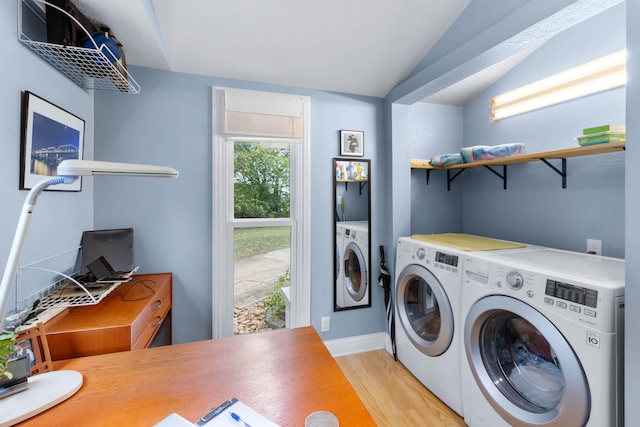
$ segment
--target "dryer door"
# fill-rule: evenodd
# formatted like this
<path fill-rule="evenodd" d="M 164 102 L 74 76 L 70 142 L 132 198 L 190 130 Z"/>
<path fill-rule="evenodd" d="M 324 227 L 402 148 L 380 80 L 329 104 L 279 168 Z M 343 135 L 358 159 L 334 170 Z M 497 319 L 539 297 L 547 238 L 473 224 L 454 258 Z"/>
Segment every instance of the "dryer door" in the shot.
<path fill-rule="evenodd" d="M 354 301 L 361 301 L 365 295 L 367 289 L 368 273 L 366 269 L 365 256 L 359 246 L 354 242 L 349 242 L 346 247 L 344 253 L 344 282 L 347 290 Z"/>
<path fill-rule="evenodd" d="M 424 354 L 434 357 L 443 354 L 449 347 L 453 338 L 454 324 L 452 307 L 443 286 L 435 276 L 425 267 L 416 264 L 412 264 L 405 267 L 397 278 L 396 289 L 397 313 L 403 328 L 414 346 Z"/>
<path fill-rule="evenodd" d="M 492 407 L 511 425 L 528 426 L 584 426 L 588 419 L 590 410 L 590 394 L 586 377 L 581 364 L 568 342 L 555 326 L 542 314 L 521 300 L 505 296 L 488 296 L 477 301 L 471 308 L 466 319 L 464 337 L 467 360 L 477 384 Z"/>

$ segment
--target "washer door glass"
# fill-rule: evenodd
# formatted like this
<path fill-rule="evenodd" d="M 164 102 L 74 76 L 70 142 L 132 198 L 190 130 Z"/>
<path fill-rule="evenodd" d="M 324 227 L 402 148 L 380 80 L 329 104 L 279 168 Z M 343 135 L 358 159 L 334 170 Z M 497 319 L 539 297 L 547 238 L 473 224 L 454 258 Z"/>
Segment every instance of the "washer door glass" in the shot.
<path fill-rule="evenodd" d="M 403 328 L 414 345 L 422 352 L 431 356 L 438 356 L 447 350 L 453 338 L 453 313 L 451 305 L 442 285 L 430 271 L 419 265 L 408 265 L 398 277 L 397 288 L 398 312 Z"/>
<path fill-rule="evenodd" d="M 493 408 L 510 424 L 545 426 L 582 426 L 588 419 L 590 408 L 590 394 L 586 378 L 581 364 L 570 345 L 554 324 L 534 308 L 518 299 L 505 296 L 488 296 L 477 301 L 470 309 L 466 319 L 464 337 L 466 356 L 476 383 Z"/>
<path fill-rule="evenodd" d="M 481 344 L 480 351 L 489 375 L 495 384 L 508 399 L 518 406 L 532 412 L 545 412 L 556 408 L 562 399 L 565 388 L 565 381 L 560 364 L 553 348 L 541 333 L 531 323 L 519 316 L 509 312 L 501 312 L 488 319 L 483 326 L 480 339 Z"/>
<path fill-rule="evenodd" d="M 359 247 L 355 243 L 350 242 L 345 250 L 344 271 L 345 281 L 345 285 L 352 298 L 356 301 L 362 300 L 366 292 L 367 284 L 367 274 L 363 254 Z"/>

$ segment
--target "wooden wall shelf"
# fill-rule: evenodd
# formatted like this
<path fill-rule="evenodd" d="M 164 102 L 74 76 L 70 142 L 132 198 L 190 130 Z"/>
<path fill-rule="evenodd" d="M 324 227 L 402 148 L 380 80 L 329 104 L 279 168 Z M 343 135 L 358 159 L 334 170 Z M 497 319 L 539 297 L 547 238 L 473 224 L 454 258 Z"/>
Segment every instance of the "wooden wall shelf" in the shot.
<path fill-rule="evenodd" d="M 507 165 L 526 163 L 538 161 L 542 161 L 562 176 L 562 188 L 566 188 L 566 159 L 568 158 L 625 151 L 626 147 L 626 141 L 619 142 L 615 142 L 555 150 L 489 160 L 445 166 L 433 166 L 429 164 L 429 160 L 421 159 L 411 159 L 411 169 L 425 169 L 427 172 L 427 185 L 429 178 L 429 174 L 431 170 L 446 170 L 448 177 L 448 190 L 450 190 L 450 184 L 456 177 L 466 169 L 472 168 L 485 167 L 498 176 L 503 179 L 503 188 L 507 189 Z M 557 168 L 548 161 L 551 160 L 561 160 L 561 169 Z M 493 167 L 502 166 L 502 173 L 497 172 Z M 458 171 L 452 176 L 451 171 Z"/>

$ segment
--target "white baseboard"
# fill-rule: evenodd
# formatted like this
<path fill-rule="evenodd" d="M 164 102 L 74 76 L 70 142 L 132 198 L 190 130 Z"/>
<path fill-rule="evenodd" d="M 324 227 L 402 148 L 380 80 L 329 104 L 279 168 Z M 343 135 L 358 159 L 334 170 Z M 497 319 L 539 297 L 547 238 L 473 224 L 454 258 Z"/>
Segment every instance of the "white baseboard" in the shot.
<path fill-rule="evenodd" d="M 385 332 L 381 332 L 377 333 L 324 341 L 325 344 L 333 357 L 343 356 L 381 349 L 385 349 L 391 353 L 391 343 L 389 334 Z"/>

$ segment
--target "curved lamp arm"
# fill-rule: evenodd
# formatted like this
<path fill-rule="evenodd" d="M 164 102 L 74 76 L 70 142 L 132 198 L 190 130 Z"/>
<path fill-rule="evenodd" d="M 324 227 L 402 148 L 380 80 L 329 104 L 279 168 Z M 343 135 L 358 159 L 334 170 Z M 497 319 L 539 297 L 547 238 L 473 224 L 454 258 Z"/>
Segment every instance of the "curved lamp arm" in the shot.
<path fill-rule="evenodd" d="M 0 286 L 0 326 L 4 320 L 10 292 L 18 267 L 25 240 L 38 197 L 42 191 L 52 185 L 72 182 L 78 177 L 70 177 L 56 176 L 45 180 L 39 183 L 30 190 L 24 203 L 7 262 Z"/>

